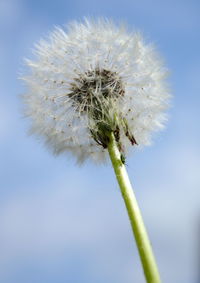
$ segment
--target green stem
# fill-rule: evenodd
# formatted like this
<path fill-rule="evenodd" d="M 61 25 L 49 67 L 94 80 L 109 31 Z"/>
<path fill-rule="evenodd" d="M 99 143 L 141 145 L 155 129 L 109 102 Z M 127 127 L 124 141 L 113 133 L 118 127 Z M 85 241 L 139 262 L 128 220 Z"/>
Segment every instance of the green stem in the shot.
<path fill-rule="evenodd" d="M 109 138 L 108 150 L 112 163 L 121 191 L 127 210 L 136 242 L 143 268 L 146 279 L 146 282 L 151 283 L 161 283 L 158 270 L 149 239 L 147 234 L 141 214 L 140 210 L 129 179 L 125 166 L 121 160 L 121 156 L 113 133 L 110 133 Z"/>

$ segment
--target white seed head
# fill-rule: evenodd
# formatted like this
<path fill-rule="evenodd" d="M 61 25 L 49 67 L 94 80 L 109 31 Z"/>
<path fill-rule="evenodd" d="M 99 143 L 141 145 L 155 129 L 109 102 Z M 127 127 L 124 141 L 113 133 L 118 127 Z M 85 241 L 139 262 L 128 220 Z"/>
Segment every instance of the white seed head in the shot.
<path fill-rule="evenodd" d="M 90 158 L 97 161 L 104 160 L 107 154 L 108 132 L 113 131 L 121 152 L 126 154 L 131 145 L 146 145 L 150 143 L 151 132 L 161 129 L 166 118 L 164 111 L 168 106 L 169 95 L 165 83 L 166 71 L 152 45 L 146 44 L 138 32 L 130 33 L 122 26 L 115 26 L 111 21 L 104 19 L 93 21 L 86 19 L 82 23 L 74 22 L 68 25 L 67 29 L 56 28 L 49 36 L 47 40 L 41 40 L 35 49 L 36 57 L 35 61 L 25 60 L 30 69 L 29 74 L 23 78 L 26 82 L 28 92 L 24 95 L 25 109 L 25 114 L 30 117 L 32 122 L 31 131 L 44 139 L 45 143 L 57 154 L 70 151 L 80 161 Z"/>

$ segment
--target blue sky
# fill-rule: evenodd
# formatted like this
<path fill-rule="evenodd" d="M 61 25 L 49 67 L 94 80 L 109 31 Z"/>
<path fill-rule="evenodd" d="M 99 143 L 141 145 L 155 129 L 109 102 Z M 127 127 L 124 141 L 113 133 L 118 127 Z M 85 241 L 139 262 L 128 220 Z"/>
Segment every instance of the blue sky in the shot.
<path fill-rule="evenodd" d="M 199 78 L 200 22 L 199 18 L 200 2 L 187 0 L 151 1 L 78 0 L 70 1 L 59 0 L 55 1 L 40 0 L 0 0 L 0 92 L 1 98 L 0 113 L 0 153 L 1 157 L 0 174 L 0 283 L 62 283 L 66 282 L 81 283 L 115 283 L 144 282 L 141 267 L 130 229 L 128 219 L 112 169 L 109 165 L 99 167 L 89 163 L 79 168 L 73 160 L 63 156 L 56 158 L 49 153 L 42 144 L 32 137 L 27 136 L 28 122 L 21 118 L 21 104 L 19 95 L 25 91 L 24 85 L 18 78 L 24 69 L 23 57 L 32 57 L 32 48 L 35 42 L 49 33 L 55 25 L 63 25 L 74 19 L 78 20 L 86 16 L 103 16 L 110 17 L 116 21 L 126 21 L 130 29 L 140 29 L 148 41 L 154 41 L 163 57 L 170 72 L 169 82 L 174 96 L 170 113 L 170 118 L 167 129 L 155 137 L 153 146 L 135 152 L 127 160 L 129 174 L 134 186 L 155 251 L 163 282 L 178 283 L 195 283 L 200 282 L 198 269 L 200 257 L 199 243 L 200 233 L 200 211 L 199 112 L 200 102 L 199 93 L 200 89 Z"/>

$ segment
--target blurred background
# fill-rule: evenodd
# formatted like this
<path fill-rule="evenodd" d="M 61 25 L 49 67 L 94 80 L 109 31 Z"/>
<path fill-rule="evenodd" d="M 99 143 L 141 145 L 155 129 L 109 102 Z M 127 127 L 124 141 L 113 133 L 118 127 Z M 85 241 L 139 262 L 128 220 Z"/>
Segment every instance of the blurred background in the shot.
<path fill-rule="evenodd" d="M 86 16 L 109 16 L 117 22 L 121 20 L 126 21 L 130 29 L 139 28 L 145 35 L 147 41 L 153 41 L 164 58 L 167 66 L 171 72 L 169 80 L 174 96 L 167 129 L 155 137 L 153 146 L 137 151 L 127 159 L 127 166 L 151 239 L 164 283 L 200 283 L 200 179 L 199 145 L 200 71 L 200 19 L 200 2 L 196 0 L 170 0 L 166 1 L 152 0 L 109 0 L 59 0 L 55 1 L 41 0 L 0 0 L 0 93 L 1 97 L 0 110 L 0 238 L 0 283 L 11 283 L 119 283 L 144 282 L 139 258 L 133 239 L 127 215 L 114 174 L 110 165 L 98 166 L 88 163 L 81 167 L 77 166 L 74 161 L 63 156 L 55 158 L 36 139 L 27 136 L 28 121 L 24 120 L 20 112 L 21 104 L 19 97 L 25 90 L 23 82 L 17 79 L 24 70 L 23 57 L 33 58 L 32 51 L 35 42 L 46 35 L 57 25 L 63 25 L 74 19 L 78 20 Z"/>

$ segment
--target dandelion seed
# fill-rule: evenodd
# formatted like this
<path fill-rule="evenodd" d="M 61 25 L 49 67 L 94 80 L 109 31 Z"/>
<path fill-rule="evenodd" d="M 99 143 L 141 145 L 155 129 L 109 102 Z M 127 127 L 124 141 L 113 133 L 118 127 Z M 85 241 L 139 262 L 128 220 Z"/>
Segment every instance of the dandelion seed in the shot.
<path fill-rule="evenodd" d="M 123 144 L 123 154 L 127 154 L 127 152 L 132 145 L 146 145 L 150 143 L 152 132 L 161 128 L 165 120 L 165 109 L 167 108 L 169 95 L 165 85 L 165 79 L 166 72 L 156 54 L 152 45 L 146 44 L 138 32 L 129 34 L 124 27 L 116 26 L 109 20 L 90 21 L 86 19 L 83 23 L 74 22 L 65 30 L 57 28 L 44 40 L 37 44 L 35 52 L 37 56 L 35 61 L 26 60 L 30 70 L 29 75 L 23 77 L 27 85 L 27 92 L 24 97 L 26 115 L 30 117 L 32 122 L 31 131 L 43 138 L 47 145 L 57 154 L 65 152 L 72 152 L 80 162 L 83 157 L 98 160 L 105 160 L 107 153 L 107 138 L 104 132 L 109 131 L 117 132 L 119 143 Z M 76 150 L 80 145 L 84 154 L 80 150 Z M 69 142 L 71 136 L 74 142 Z"/>

